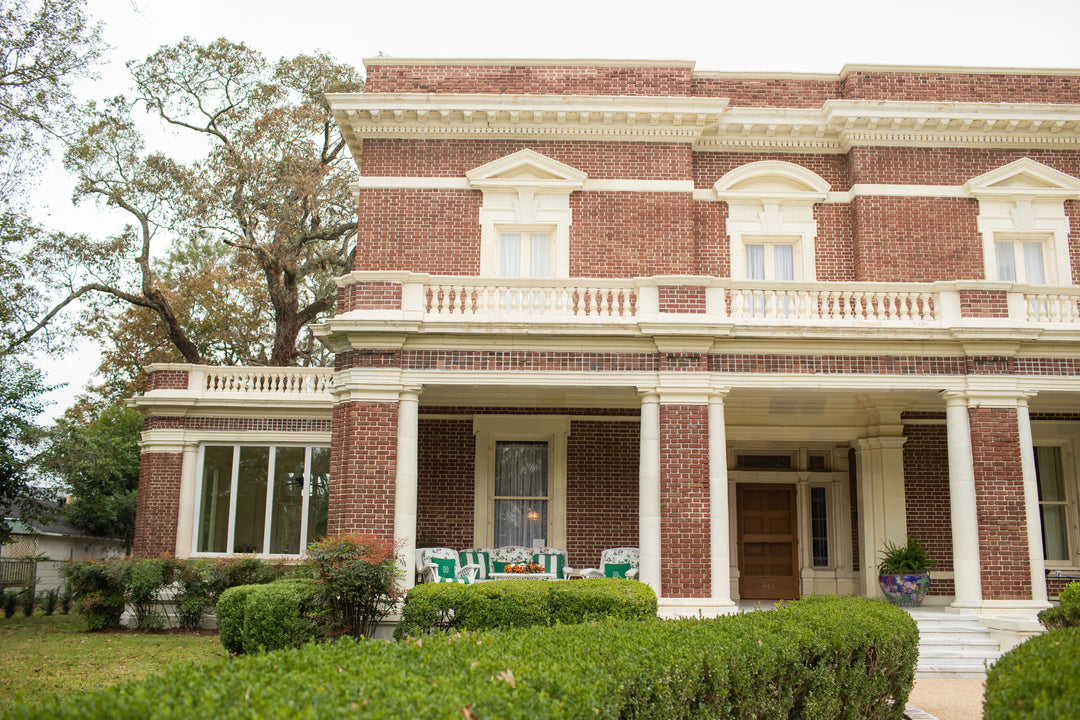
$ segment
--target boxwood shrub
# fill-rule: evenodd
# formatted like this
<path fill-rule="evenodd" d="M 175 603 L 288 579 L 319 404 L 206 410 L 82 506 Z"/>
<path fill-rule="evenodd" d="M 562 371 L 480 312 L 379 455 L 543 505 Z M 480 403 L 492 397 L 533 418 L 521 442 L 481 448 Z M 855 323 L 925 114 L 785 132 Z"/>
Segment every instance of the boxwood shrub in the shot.
<path fill-rule="evenodd" d="M 567 582 L 504 580 L 465 585 L 450 583 L 430 583 L 417 586 L 409 591 L 402 610 L 402 618 L 395 632 L 396 638 L 464 629 L 476 630 L 578 623 L 609 616 L 628 619 L 642 619 L 656 617 L 657 603 L 655 593 L 648 585 L 631 580 L 601 578 Z"/>
<path fill-rule="evenodd" d="M 500 718 L 508 720 L 547 718 L 827 718 L 900 720 L 911 687 L 917 648 L 917 628 L 909 615 L 884 603 L 856 598 L 830 598 L 790 604 L 778 610 L 711 619 L 644 622 L 612 619 L 576 624 L 461 633 L 407 639 L 399 643 L 342 641 L 175 668 L 162 676 L 90 694 L 56 696 L 33 707 L 10 707 L 11 718 L 218 718 L 306 718 L 349 717 Z"/>
<path fill-rule="evenodd" d="M 225 649 L 234 654 L 298 647 L 306 642 L 323 637 L 325 630 L 323 619 L 325 614 L 319 603 L 321 590 L 315 581 L 305 579 L 279 580 L 265 585 L 250 585 L 234 587 L 223 592 L 218 603 L 219 636 Z"/>
<path fill-rule="evenodd" d="M 1062 589 L 1059 596 L 1059 605 L 1047 609 L 1039 613 L 1038 620 L 1049 630 L 1068 627 L 1080 627 L 1080 582 L 1071 582 Z"/>
<path fill-rule="evenodd" d="M 984 720 L 1054 720 L 1080 717 L 1080 679 L 1074 669 L 1080 666 L 1080 627 L 1070 627 L 1052 631 L 1024 642 L 1001 657 L 988 673 L 985 689 Z"/>

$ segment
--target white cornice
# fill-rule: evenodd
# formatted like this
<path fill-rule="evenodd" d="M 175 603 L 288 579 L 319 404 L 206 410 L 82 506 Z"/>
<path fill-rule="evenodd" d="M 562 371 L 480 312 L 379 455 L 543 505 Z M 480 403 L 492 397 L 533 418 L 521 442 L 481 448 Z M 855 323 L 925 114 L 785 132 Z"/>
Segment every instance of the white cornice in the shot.
<path fill-rule="evenodd" d="M 961 147 L 974 148 L 1075 148 L 1080 146 L 1080 104 L 976 103 L 827 100 L 819 109 L 729 107 L 727 98 L 461 94 L 357 93 L 327 95 L 343 134 L 357 158 L 365 138 L 575 140 L 690 143 L 695 150 L 714 151 L 742 150 L 828 153 L 842 153 L 856 146 Z"/>

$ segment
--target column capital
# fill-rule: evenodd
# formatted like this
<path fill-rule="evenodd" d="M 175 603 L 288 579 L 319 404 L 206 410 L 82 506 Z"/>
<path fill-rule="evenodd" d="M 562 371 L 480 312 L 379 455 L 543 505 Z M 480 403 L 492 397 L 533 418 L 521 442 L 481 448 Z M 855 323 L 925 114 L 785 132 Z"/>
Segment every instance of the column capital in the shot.
<path fill-rule="evenodd" d="M 856 451 L 866 451 L 896 449 L 901 449 L 908 438 L 904 436 L 880 436 L 855 439 L 852 443 Z"/>
<path fill-rule="evenodd" d="M 423 389 L 423 385 L 404 385 L 399 393 L 399 401 L 418 401 Z"/>
<path fill-rule="evenodd" d="M 726 387 L 713 387 L 708 396 L 708 401 L 710 405 L 723 405 L 724 401 L 732 388 L 724 386 Z"/>
<path fill-rule="evenodd" d="M 657 388 L 653 387 L 638 387 L 638 395 L 642 404 L 654 404 L 659 403 L 659 394 Z"/>
<path fill-rule="evenodd" d="M 965 390 L 950 390 L 942 391 L 941 395 L 945 400 L 947 407 L 956 406 L 998 408 L 1017 408 L 1021 406 L 1027 406 L 1028 399 L 1034 396 L 1036 392 L 1015 389 L 993 388 L 969 388 Z"/>

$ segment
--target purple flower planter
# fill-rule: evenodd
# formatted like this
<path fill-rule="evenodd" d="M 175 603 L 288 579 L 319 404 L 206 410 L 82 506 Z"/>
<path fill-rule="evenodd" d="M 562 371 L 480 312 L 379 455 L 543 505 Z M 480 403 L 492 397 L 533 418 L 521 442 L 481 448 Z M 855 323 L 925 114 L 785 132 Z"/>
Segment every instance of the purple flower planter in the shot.
<path fill-rule="evenodd" d="M 930 583 L 930 575 L 924 574 L 890 575 L 879 575 L 879 583 L 886 598 L 892 603 L 899 606 L 914 607 L 920 606 L 928 591 Z"/>

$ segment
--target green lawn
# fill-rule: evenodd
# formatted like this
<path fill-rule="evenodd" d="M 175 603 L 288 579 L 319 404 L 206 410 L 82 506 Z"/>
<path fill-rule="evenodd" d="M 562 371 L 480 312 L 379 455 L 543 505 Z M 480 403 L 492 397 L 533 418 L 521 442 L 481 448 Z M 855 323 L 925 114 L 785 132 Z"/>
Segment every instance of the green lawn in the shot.
<path fill-rule="evenodd" d="M 9 619 L 0 619 L 0 717 L 19 694 L 28 703 L 53 692 L 68 693 L 99 688 L 138 679 L 164 670 L 170 665 L 181 662 L 207 662 L 224 654 L 217 635 L 152 634 L 129 632 L 90 633 L 83 630 L 84 620 L 76 614 L 45 616 L 40 613 L 28 618 L 20 613 Z"/>

